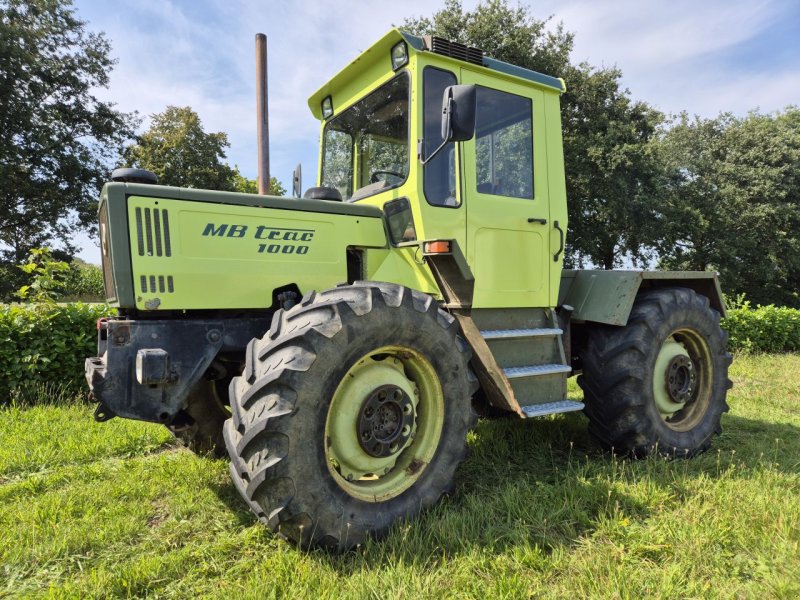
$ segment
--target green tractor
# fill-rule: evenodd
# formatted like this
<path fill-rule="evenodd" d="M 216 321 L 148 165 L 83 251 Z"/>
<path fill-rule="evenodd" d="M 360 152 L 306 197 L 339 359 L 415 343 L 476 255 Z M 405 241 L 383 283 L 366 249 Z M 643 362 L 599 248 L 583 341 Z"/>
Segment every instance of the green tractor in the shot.
<path fill-rule="evenodd" d="M 720 320 L 725 308 L 714 273 L 562 270 L 567 214 L 559 103 L 564 81 L 487 57 L 479 50 L 435 37 L 419 38 L 393 29 L 312 95 L 308 106 L 322 124 L 318 184 L 297 199 L 158 186 L 147 171 L 121 170 L 102 190 L 99 212 L 105 292 L 120 316 L 99 322 L 99 357 L 87 359 L 86 373 L 100 422 L 116 416 L 164 424 L 196 450 L 229 453 L 233 484 L 258 518 L 280 535 L 302 545 L 346 549 L 386 533 L 397 519 L 411 517 L 452 491 L 455 470 L 467 455 L 466 436 L 479 414 L 528 418 L 583 409 L 592 434 L 606 447 L 635 457 L 653 453 L 687 458 L 708 448 L 727 406 L 729 356 Z M 567 400 L 567 378 L 577 374 L 585 402 Z"/>

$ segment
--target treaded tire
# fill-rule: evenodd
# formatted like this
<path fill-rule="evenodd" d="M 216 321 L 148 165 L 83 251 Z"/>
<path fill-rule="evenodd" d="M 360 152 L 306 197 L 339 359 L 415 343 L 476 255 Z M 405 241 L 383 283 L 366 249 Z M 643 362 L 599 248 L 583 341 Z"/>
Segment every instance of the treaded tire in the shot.
<path fill-rule="evenodd" d="M 281 536 L 304 547 L 319 546 L 342 551 L 363 543 L 368 537 L 383 537 L 396 520 L 413 516 L 453 491 L 454 471 L 467 455 L 466 435 L 476 419 L 469 399 L 477 384 L 468 367 L 471 352 L 458 335 L 458 325 L 430 296 L 394 284 L 358 282 L 318 293 L 308 293 L 297 306 L 276 312 L 269 333 L 248 345 L 244 374 L 230 382 L 232 417 L 225 423 L 224 432 L 234 485 L 258 518 Z M 354 497 L 337 482 L 326 459 L 326 422 L 330 404 L 343 376 L 367 353 L 388 346 L 403 346 L 421 353 L 434 369 L 443 393 L 444 414 L 436 452 L 408 489 L 386 500 L 373 502 Z"/>
<path fill-rule="evenodd" d="M 678 287 L 642 292 L 637 297 L 625 327 L 597 326 L 590 333 L 587 345 L 582 352 L 583 373 L 577 380 L 584 392 L 585 413 L 589 419 L 589 432 L 606 447 L 622 454 L 640 457 L 655 452 L 665 456 L 691 457 L 708 449 L 715 434 L 721 433 L 721 415 L 728 410 L 726 395 L 732 384 L 728 377 L 728 368 L 733 359 L 726 349 L 728 335 L 720 326 L 720 314 L 709 306 L 708 299 L 689 289 Z M 686 427 L 670 426 L 658 409 L 654 389 L 654 377 L 664 377 L 664 373 L 655 373 L 656 360 L 663 344 L 676 332 L 684 331 L 704 342 L 707 352 L 705 359 L 711 367 L 706 374 L 710 390 Z"/>
<path fill-rule="evenodd" d="M 223 434 L 223 425 L 230 415 L 221 402 L 214 381 L 204 381 L 197 384 L 190 392 L 183 421 L 180 425 L 167 425 L 168 430 L 186 447 L 199 455 L 212 455 L 216 457 L 223 457 L 226 452 Z"/>

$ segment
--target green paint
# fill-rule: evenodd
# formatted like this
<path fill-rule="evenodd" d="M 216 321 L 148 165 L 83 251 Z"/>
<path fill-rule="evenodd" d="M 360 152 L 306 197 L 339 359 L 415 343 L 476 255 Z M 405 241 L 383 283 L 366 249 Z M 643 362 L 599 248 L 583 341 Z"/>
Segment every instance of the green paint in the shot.
<path fill-rule="evenodd" d="M 128 224 L 130 228 L 132 280 L 135 293 L 135 306 L 140 309 L 240 309 L 270 307 L 273 289 L 295 282 L 301 291 L 329 288 L 347 279 L 346 254 L 348 246 L 381 248 L 386 244 L 382 219 L 327 212 L 287 210 L 279 208 L 224 204 L 130 195 L 127 199 Z M 166 232 L 163 214 L 168 214 L 170 255 L 166 254 Z M 143 224 L 142 245 L 139 244 L 138 221 Z M 290 201 L 296 207 L 313 201 L 308 200 Z M 161 215 L 161 233 L 156 225 L 156 214 Z"/>
<path fill-rule="evenodd" d="M 658 411 L 665 419 L 673 415 L 684 407 L 686 403 L 677 403 L 671 400 L 667 390 L 665 376 L 667 372 L 667 368 L 671 360 L 678 356 L 684 356 L 690 358 L 686 349 L 672 338 L 669 338 L 662 346 L 656 359 L 653 371 L 653 389 L 655 401 Z"/>
<path fill-rule="evenodd" d="M 389 51 L 402 38 L 409 42 L 409 62 L 402 70 L 409 74 L 411 84 L 409 157 L 408 176 L 403 184 L 391 189 L 371 189 L 356 204 L 381 207 L 388 201 L 402 197 L 408 197 L 419 240 L 448 239 L 456 241 L 466 260 L 464 270 L 473 274 L 475 281 L 473 308 L 542 306 L 556 306 L 562 260 L 553 261 L 559 242 L 554 220 L 566 229 L 567 219 L 559 101 L 562 86 L 553 78 L 543 81 L 506 70 L 471 64 L 424 50 L 423 43 L 393 29 L 311 96 L 309 106 L 316 117 L 321 119 L 320 104 L 323 98 L 332 96 L 335 114 L 339 114 L 398 75 L 391 69 Z M 532 198 L 520 198 L 511 193 L 488 194 L 479 192 L 476 165 L 484 139 L 475 139 L 455 145 L 453 158 L 455 169 L 453 206 L 434 206 L 424 200 L 423 169 L 416 158 L 416 140 L 423 138 L 423 71 L 426 66 L 452 72 L 460 83 L 472 83 L 525 100 L 529 107 L 527 117 L 532 135 L 528 154 L 532 156 L 531 172 L 526 175 L 532 182 Z M 368 277 L 400 283 L 412 281 L 417 289 L 440 296 L 426 264 L 422 263 L 420 254 L 409 253 L 415 260 L 387 258 L 384 251 L 369 251 L 367 273 Z M 360 142 L 354 139 L 352 154 L 358 163 Z M 356 191 L 364 183 L 353 174 L 352 187 Z M 529 223 L 530 218 L 546 219 L 546 224 Z M 320 169 L 324 168 L 324 151 L 321 147 Z M 408 273 L 409 266 L 419 274 L 415 278 Z"/>
<path fill-rule="evenodd" d="M 721 291 L 716 273 L 712 272 L 644 271 L 632 270 L 565 270 L 559 274 L 558 305 L 568 304 L 575 309 L 572 315 L 573 320 L 585 321 L 615 325 L 625 325 L 637 294 L 642 289 L 656 289 L 670 287 L 687 287 L 708 298 L 712 307 L 724 316 L 725 310 Z"/>
<path fill-rule="evenodd" d="M 444 401 L 442 389 L 435 371 L 426 358 L 412 348 L 393 346 L 376 349 L 355 363 L 343 377 L 329 405 L 325 434 L 325 456 L 330 472 L 338 484 L 352 496 L 370 502 L 381 502 L 397 496 L 410 487 L 419 478 L 434 455 L 440 439 L 444 416 Z M 358 439 L 358 416 L 363 403 L 376 388 L 387 384 L 399 387 L 413 400 L 414 424 L 407 442 L 388 457 L 373 457 L 363 450 Z"/>

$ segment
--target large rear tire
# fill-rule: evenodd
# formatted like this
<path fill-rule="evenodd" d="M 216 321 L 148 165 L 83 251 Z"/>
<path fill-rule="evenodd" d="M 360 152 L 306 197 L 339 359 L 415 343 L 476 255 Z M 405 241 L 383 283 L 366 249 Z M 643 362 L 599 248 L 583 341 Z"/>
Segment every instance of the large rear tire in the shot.
<path fill-rule="evenodd" d="M 221 457 L 225 455 L 225 446 L 223 434 L 223 424 L 231 416 L 222 399 L 223 392 L 218 387 L 217 382 L 203 379 L 190 392 L 186 407 L 175 421 L 167 426 L 171 433 L 186 447 L 197 454 Z"/>
<path fill-rule="evenodd" d="M 289 311 L 277 311 L 267 336 L 248 345 L 245 372 L 230 385 L 232 415 L 224 430 L 234 484 L 255 514 L 275 532 L 301 545 L 347 549 L 385 534 L 396 520 L 414 515 L 453 489 L 455 469 L 466 457 L 466 434 L 476 419 L 469 400 L 475 384 L 468 367 L 470 354 L 452 317 L 439 309 L 432 297 L 397 285 L 360 282 L 316 294 L 311 293 Z"/>
<path fill-rule="evenodd" d="M 726 350 L 727 334 L 720 326 L 720 314 L 709 307 L 708 299 L 687 288 L 671 288 L 644 292 L 638 296 L 625 327 L 599 326 L 591 331 L 587 345 L 582 352 L 583 373 L 577 380 L 583 390 L 590 431 L 608 449 L 638 457 L 654 452 L 667 456 L 691 457 L 708 449 L 713 436 L 721 432 L 721 415 L 728 410 L 726 395 L 731 385 L 727 375 L 732 356 Z"/>

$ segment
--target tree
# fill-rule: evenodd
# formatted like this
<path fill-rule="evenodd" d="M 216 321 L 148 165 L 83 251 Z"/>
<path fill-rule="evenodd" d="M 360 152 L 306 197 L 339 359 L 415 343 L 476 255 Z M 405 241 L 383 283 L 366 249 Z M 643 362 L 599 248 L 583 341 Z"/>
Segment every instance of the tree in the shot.
<path fill-rule="evenodd" d="M 233 183 L 233 190 L 241 193 L 258 194 L 258 189 L 257 180 L 253 179 L 249 179 L 242 175 L 239 170 L 238 166 L 234 166 Z M 287 192 L 281 182 L 276 177 L 270 177 L 270 187 L 269 194 L 275 196 L 286 196 Z"/>
<path fill-rule="evenodd" d="M 69 0 L 0 0 L 0 265 L 22 261 L 30 249 L 59 240 L 66 250 L 72 250 L 71 240 L 76 230 L 93 228 L 95 219 L 97 195 L 122 144 L 131 137 L 136 117 L 115 110 L 114 105 L 95 98 L 95 89 L 108 87 L 110 70 L 115 62 L 109 57 L 110 45 L 102 33 L 87 32 L 85 23 L 77 18 Z"/>
<path fill-rule="evenodd" d="M 800 306 L 800 195 L 800 109 L 792 107 L 771 116 L 753 112 L 742 118 L 726 113 L 712 119 L 690 118 L 685 113 L 677 117 L 658 143 L 659 156 L 665 167 L 664 193 L 668 227 L 665 231 L 661 262 L 667 268 L 719 270 L 725 291 L 730 295 L 744 293 L 754 303 Z"/>
<path fill-rule="evenodd" d="M 168 106 L 164 112 L 152 115 L 149 129 L 137 138 L 136 143 L 127 147 L 122 155 L 127 165 L 149 170 L 157 174 L 161 185 L 232 191 L 234 187 L 234 171 L 225 161 L 225 148 L 229 147 L 227 136 L 224 132 L 209 133 L 205 132 L 198 114 L 190 107 Z"/>
<path fill-rule="evenodd" d="M 664 219 L 658 208 L 655 183 L 660 170 L 649 143 L 664 117 L 645 103 L 631 100 L 629 92 L 620 87 L 621 72 L 614 68 L 595 68 L 586 63 L 575 65 L 569 61 L 574 38 L 560 23 L 550 28 L 548 19 L 536 19 L 525 6 L 511 8 L 506 0 L 488 0 L 478 5 L 473 12 L 464 11 L 459 0 L 446 0 L 445 7 L 429 18 L 410 18 L 403 23 L 402 28 L 418 35 L 432 34 L 479 48 L 492 57 L 530 69 L 565 78 L 568 92 L 562 97 L 562 115 L 570 233 L 567 237 L 567 262 L 580 265 L 589 262 L 609 269 L 619 265 L 623 260 L 644 261 L 651 255 L 659 238 L 659 223 Z"/>

